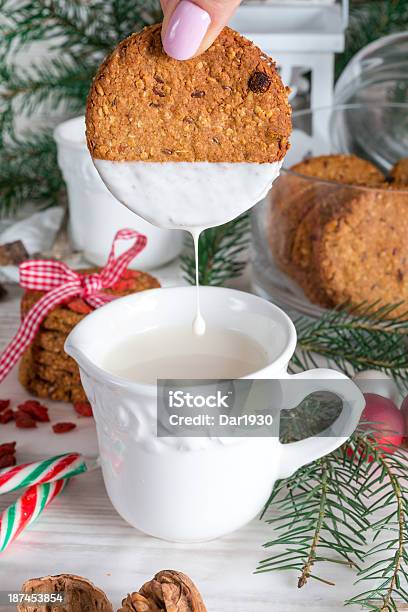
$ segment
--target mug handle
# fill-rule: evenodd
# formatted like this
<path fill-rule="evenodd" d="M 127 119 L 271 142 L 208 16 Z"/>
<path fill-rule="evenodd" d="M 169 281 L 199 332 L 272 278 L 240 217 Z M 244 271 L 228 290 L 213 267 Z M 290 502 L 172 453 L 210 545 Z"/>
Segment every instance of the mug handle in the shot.
<path fill-rule="evenodd" d="M 289 379 L 309 379 L 314 382 L 310 384 L 310 390 L 308 394 L 318 391 L 328 391 L 335 394 L 352 408 L 351 414 L 347 415 L 344 409 L 333 424 L 341 428 L 341 436 L 337 437 L 329 436 L 324 436 L 325 430 L 317 436 L 286 444 L 281 444 L 280 467 L 278 478 L 286 478 L 292 475 L 299 468 L 333 451 L 342 445 L 352 435 L 358 424 L 365 405 L 365 398 L 355 383 L 341 372 L 324 368 L 317 368 L 293 375 L 287 374 Z M 292 409 L 299 405 L 304 398 L 304 392 L 299 385 L 286 385 L 282 404 L 285 409 Z"/>

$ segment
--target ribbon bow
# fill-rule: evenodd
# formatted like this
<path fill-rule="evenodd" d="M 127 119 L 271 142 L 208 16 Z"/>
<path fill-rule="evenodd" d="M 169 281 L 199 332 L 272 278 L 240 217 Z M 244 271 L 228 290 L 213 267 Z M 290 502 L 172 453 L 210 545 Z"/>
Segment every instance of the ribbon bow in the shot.
<path fill-rule="evenodd" d="M 65 264 L 61 262 L 46 260 L 32 260 L 24 262 L 19 266 L 20 278 L 20 285 L 26 289 L 46 291 L 45 295 L 39 299 L 24 319 L 16 335 L 0 356 L 0 382 L 4 379 L 26 349 L 33 341 L 41 323 L 50 311 L 58 305 L 76 297 L 83 298 L 92 308 L 98 308 L 116 297 L 105 293 L 104 289 L 111 287 L 119 280 L 122 274 L 129 264 L 145 247 L 148 238 L 136 231 L 128 229 L 121 229 L 116 234 L 111 249 L 106 266 L 98 273 L 82 275 L 72 270 Z M 115 257 L 115 248 L 119 240 L 130 240 L 134 240 L 134 244 L 119 256 Z"/>

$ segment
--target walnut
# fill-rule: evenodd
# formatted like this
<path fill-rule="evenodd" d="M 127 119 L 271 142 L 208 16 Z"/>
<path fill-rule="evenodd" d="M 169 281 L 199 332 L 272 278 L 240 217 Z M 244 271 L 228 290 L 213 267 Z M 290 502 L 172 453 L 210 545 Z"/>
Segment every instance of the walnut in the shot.
<path fill-rule="evenodd" d="M 122 602 L 122 608 L 117 612 L 206 612 L 206 608 L 199 592 L 190 578 L 183 573 L 171 570 L 163 570 L 155 575 L 153 579 L 143 585 L 139 591 L 128 595 Z"/>
<path fill-rule="evenodd" d="M 104 592 L 96 587 L 89 581 L 79 576 L 63 574 L 64 575 L 50 576 L 28 580 L 23 585 L 21 589 L 21 593 L 65 593 L 65 603 L 47 604 L 37 606 L 21 604 L 17 606 L 18 612 L 113 612 L 112 606 Z"/>

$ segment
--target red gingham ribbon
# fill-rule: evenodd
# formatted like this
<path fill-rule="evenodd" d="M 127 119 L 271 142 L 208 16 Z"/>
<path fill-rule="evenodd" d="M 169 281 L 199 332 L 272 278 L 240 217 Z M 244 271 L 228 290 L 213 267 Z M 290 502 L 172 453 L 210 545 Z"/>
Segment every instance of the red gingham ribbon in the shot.
<path fill-rule="evenodd" d="M 106 265 L 99 273 L 80 275 L 61 262 L 45 260 L 32 260 L 24 262 L 19 266 L 20 278 L 20 284 L 23 288 L 47 292 L 33 307 L 24 319 L 16 335 L 0 356 L 0 382 L 4 379 L 26 349 L 33 341 L 41 323 L 48 313 L 58 305 L 74 297 L 80 297 L 95 309 L 116 298 L 102 291 L 112 286 L 117 282 L 129 264 L 145 247 L 148 238 L 136 231 L 128 229 L 122 229 L 116 233 Z M 119 256 L 115 257 L 115 248 L 118 240 L 134 240 L 134 244 Z"/>

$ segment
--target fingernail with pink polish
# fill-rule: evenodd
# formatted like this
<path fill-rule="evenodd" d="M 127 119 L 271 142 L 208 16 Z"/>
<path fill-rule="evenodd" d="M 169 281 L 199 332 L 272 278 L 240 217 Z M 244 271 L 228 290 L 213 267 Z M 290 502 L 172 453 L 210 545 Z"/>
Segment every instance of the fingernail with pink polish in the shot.
<path fill-rule="evenodd" d="M 209 14 L 204 10 L 189 0 L 181 0 L 172 15 L 167 26 L 163 39 L 163 46 L 166 53 L 170 56 L 178 60 L 185 60 L 191 58 L 197 51 L 207 31 L 211 21 Z"/>

